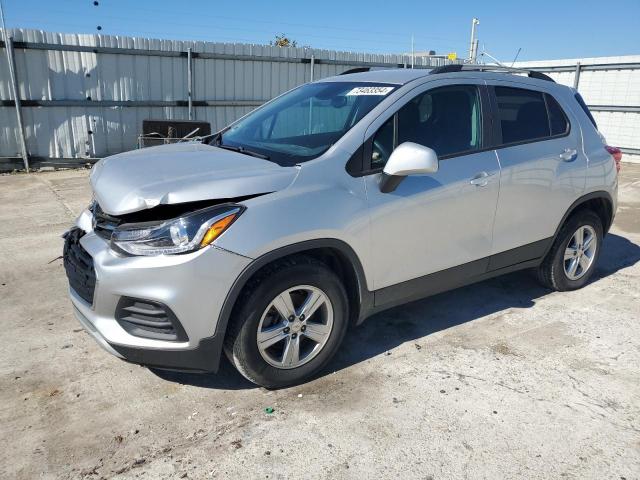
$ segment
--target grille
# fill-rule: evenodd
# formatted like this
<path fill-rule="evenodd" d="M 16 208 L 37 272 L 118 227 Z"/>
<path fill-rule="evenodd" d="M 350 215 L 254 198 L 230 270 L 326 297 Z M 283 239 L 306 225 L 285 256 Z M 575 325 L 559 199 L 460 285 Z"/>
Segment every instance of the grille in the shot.
<path fill-rule="evenodd" d="M 159 302 L 151 301 L 128 297 L 122 297 L 117 305 L 115 317 L 119 324 L 129 333 L 134 336 L 170 341 L 186 341 L 187 337 L 185 332 L 174 313 L 165 305 Z"/>
<path fill-rule="evenodd" d="M 121 219 L 109 215 L 103 212 L 99 205 L 96 202 L 92 210 L 94 221 L 93 229 L 96 234 L 105 240 L 110 241 L 114 229 L 121 223 Z"/>
<path fill-rule="evenodd" d="M 75 228 L 67 232 L 63 252 L 63 260 L 64 266 L 70 287 L 85 301 L 90 304 L 93 304 L 96 279 L 93 263 L 93 259 L 79 243 L 80 239 L 84 234 L 82 230 Z"/>

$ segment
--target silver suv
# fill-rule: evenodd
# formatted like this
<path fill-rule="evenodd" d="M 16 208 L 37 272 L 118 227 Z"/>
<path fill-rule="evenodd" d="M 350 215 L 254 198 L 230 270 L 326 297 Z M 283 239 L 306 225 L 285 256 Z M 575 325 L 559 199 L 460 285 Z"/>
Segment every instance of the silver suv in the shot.
<path fill-rule="evenodd" d="M 535 72 L 487 72 L 485 67 L 451 66 L 429 70 L 387 70 L 351 73 L 303 85 L 281 95 L 206 140 L 131 151 L 101 160 L 91 172 L 94 201 L 65 236 L 64 259 L 75 315 L 102 347 L 119 358 L 152 367 L 206 372 L 217 371 L 222 351 L 247 379 L 272 389 L 307 380 L 324 367 L 339 349 L 347 328 L 386 308 L 516 270 L 534 268 L 544 286 L 561 291 L 580 288 L 589 281 L 616 210 L 618 151 L 607 147 L 579 93 Z"/>

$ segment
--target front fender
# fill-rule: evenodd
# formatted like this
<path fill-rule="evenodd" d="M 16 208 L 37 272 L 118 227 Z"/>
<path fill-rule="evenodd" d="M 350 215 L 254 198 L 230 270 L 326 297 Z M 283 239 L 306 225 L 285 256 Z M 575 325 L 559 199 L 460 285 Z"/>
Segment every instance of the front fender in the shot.
<path fill-rule="evenodd" d="M 373 270 L 369 258 L 369 215 L 364 188 L 364 180 L 349 177 L 349 181 L 353 184 L 353 188 L 345 188 L 339 185 L 328 186 L 322 185 L 305 188 L 292 188 L 255 198 L 243 203 L 248 207 L 235 223 L 214 243 L 219 247 L 253 259 L 259 258 L 267 254 L 292 245 L 324 239 L 332 239 L 348 246 L 361 263 L 366 286 L 371 290 Z"/>

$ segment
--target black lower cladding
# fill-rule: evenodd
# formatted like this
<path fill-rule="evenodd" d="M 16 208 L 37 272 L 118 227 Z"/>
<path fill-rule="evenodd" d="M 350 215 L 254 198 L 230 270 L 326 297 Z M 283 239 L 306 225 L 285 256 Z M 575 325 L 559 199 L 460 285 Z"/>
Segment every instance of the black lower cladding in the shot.
<path fill-rule="evenodd" d="M 149 367 L 161 369 L 204 373 L 218 371 L 223 346 L 224 334 L 202 339 L 194 349 L 176 350 L 141 348 L 114 344 L 110 344 L 112 348 L 120 354 L 127 361 Z"/>
<path fill-rule="evenodd" d="M 517 270 L 538 266 L 553 242 L 554 236 L 490 256 L 393 285 L 379 289 L 374 292 L 375 301 L 374 312 L 394 306 L 430 296 Z"/>
<path fill-rule="evenodd" d="M 115 318 L 118 323 L 129 333 L 134 336 L 159 340 L 184 342 L 188 340 L 187 334 L 174 313 L 169 307 L 160 302 L 130 297 L 121 297 L 116 308 Z"/>
<path fill-rule="evenodd" d="M 94 293 L 96 284 L 96 278 L 93 260 L 89 253 L 80 245 L 80 240 L 84 234 L 82 230 L 77 228 L 73 228 L 65 235 L 65 242 L 63 250 L 63 262 L 69 284 L 73 291 L 85 301 L 89 304 L 93 304 Z"/>

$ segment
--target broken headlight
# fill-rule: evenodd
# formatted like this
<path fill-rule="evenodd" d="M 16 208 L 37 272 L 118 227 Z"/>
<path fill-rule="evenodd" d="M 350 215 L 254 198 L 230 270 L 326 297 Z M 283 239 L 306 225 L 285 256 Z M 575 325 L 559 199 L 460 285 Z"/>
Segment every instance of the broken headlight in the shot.
<path fill-rule="evenodd" d="M 112 247 L 116 250 L 122 251 L 128 254 L 149 256 L 177 254 L 191 252 L 209 245 L 225 231 L 237 218 L 243 212 L 244 207 L 233 205 L 220 205 L 195 211 L 176 218 L 160 222 L 151 222 L 123 224 L 114 229 L 111 239 Z"/>

